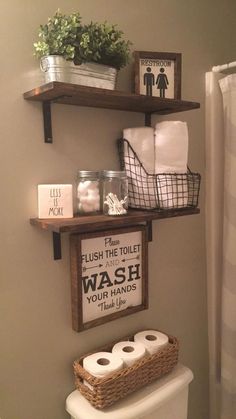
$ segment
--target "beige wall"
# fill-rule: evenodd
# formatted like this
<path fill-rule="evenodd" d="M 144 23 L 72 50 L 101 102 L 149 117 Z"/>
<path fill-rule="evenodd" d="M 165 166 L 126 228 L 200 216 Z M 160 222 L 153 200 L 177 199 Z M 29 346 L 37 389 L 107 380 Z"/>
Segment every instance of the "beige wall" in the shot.
<path fill-rule="evenodd" d="M 143 124 L 143 116 L 139 114 L 53 105 L 54 145 L 43 144 L 42 116 L 40 104 L 23 101 L 22 93 L 37 85 L 37 61 L 32 55 L 32 44 L 40 24 L 59 7 L 66 13 L 79 9 L 85 21 L 94 20 L 106 20 L 118 24 L 133 43 L 133 49 L 141 50 L 181 52 L 183 57 L 182 94 L 183 99 L 201 102 L 202 109 L 175 115 L 176 119 L 186 120 L 189 126 L 190 142 L 189 164 L 204 175 L 204 74 L 212 65 L 235 59 L 235 47 L 233 50 L 235 5 L 235 0 L 164 0 L 80 0 L 16 0 L 10 1 L 2 0 L 0 34 L 1 53 L 0 80 L 1 86 L 0 159 L 1 181 L 1 232 L 0 351 L 0 419 L 67 419 L 63 402 L 73 388 L 72 362 L 78 356 L 104 343 L 140 328 L 158 328 L 178 336 L 181 344 L 180 360 L 194 371 L 195 379 L 191 386 L 189 419 L 208 419 L 208 404 L 207 375 L 208 371 L 205 255 L 204 242 L 204 181 L 201 196 L 201 215 L 154 222 L 153 241 L 149 246 L 149 267 L 150 309 L 78 334 L 71 329 L 70 298 L 70 276 L 68 235 L 62 237 L 63 260 L 54 262 L 52 258 L 51 235 L 29 225 L 28 218 L 37 215 L 36 184 L 41 183 L 73 182 L 77 169 L 119 168 L 115 141 L 121 134 L 121 128 Z M 119 88 L 129 91 L 132 79 L 130 65 L 119 75 Z"/>

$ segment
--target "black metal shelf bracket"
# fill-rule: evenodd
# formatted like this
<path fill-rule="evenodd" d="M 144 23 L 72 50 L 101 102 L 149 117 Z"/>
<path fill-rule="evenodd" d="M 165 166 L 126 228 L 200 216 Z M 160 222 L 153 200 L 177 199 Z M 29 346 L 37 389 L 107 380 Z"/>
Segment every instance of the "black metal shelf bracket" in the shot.
<path fill-rule="evenodd" d="M 61 249 L 61 234 L 56 232 L 53 232 L 53 250 L 54 260 L 60 260 L 62 258 Z"/>
<path fill-rule="evenodd" d="M 49 101 L 43 101 L 42 104 L 43 110 L 43 114 L 44 134 L 44 139 L 45 143 L 53 143 L 52 129 L 51 110 L 51 102 Z M 151 127 L 151 118 L 152 114 L 150 113 L 145 113 L 145 126 Z"/>
<path fill-rule="evenodd" d="M 51 101 L 43 101 L 42 104 L 43 115 L 44 135 L 44 142 L 48 144 L 52 144 L 53 142 L 52 127 L 51 106 Z M 151 120 L 152 114 L 151 112 L 147 112 L 146 114 L 145 112 L 145 126 L 151 127 Z M 56 102 L 63 98 L 72 97 L 68 95 L 62 95 L 55 98 L 54 97 L 53 102 Z"/>
<path fill-rule="evenodd" d="M 151 242 L 152 242 L 153 237 L 152 234 L 152 221 L 147 221 L 146 225 L 147 231 L 148 241 Z"/>
<path fill-rule="evenodd" d="M 45 143 L 51 143 L 53 142 L 52 131 L 51 111 L 51 102 L 49 101 L 44 101 L 42 102 L 43 114 L 44 133 L 44 139 Z"/>
<path fill-rule="evenodd" d="M 151 119 L 152 113 L 145 113 L 145 126 L 147 126 L 151 127 Z"/>

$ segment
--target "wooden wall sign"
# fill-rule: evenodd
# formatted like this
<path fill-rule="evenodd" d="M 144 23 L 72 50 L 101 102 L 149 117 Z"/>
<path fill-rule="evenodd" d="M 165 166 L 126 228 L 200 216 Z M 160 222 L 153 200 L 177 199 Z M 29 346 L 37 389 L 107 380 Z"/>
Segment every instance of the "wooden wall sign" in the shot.
<path fill-rule="evenodd" d="M 150 96 L 171 99 L 181 99 L 181 54 L 179 53 L 160 52 L 140 51 L 135 51 L 134 54 L 135 89 L 135 93 Z"/>
<path fill-rule="evenodd" d="M 72 218 L 73 216 L 72 186 L 71 184 L 42 184 L 38 186 L 38 218 L 42 219 L 55 218 Z"/>
<path fill-rule="evenodd" d="M 92 233 L 76 234 L 70 236 L 71 262 L 72 300 L 72 319 L 73 329 L 77 331 L 81 331 L 129 314 L 148 308 L 147 263 L 147 238 L 145 225 Z"/>

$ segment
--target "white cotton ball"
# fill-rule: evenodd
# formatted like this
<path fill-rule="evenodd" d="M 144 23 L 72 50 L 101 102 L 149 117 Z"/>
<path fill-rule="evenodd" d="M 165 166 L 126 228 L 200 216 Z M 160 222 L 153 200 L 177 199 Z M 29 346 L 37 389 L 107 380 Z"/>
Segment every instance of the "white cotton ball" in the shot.
<path fill-rule="evenodd" d="M 88 191 L 88 193 L 94 194 L 98 194 L 99 192 L 99 188 L 89 188 Z"/>
<path fill-rule="evenodd" d="M 97 198 L 93 195 L 88 195 L 87 198 L 87 203 L 90 204 L 94 205 L 94 203 L 98 202 L 99 198 L 97 196 Z"/>
<path fill-rule="evenodd" d="M 95 197 L 94 195 L 88 195 L 86 196 L 81 196 L 80 199 L 81 210 L 86 210 L 84 209 L 85 207 L 87 212 L 89 209 L 92 213 L 92 211 L 96 211 L 100 209 L 100 198 L 99 196 Z"/>
<path fill-rule="evenodd" d="M 81 197 L 85 197 L 89 195 L 88 194 L 86 190 L 85 191 L 81 193 L 82 192 L 78 192 L 77 194 L 77 198 L 80 199 Z"/>
<path fill-rule="evenodd" d="M 92 205 L 88 203 L 84 203 L 82 207 L 82 211 L 88 213 L 88 212 L 92 212 L 94 211 L 94 207 L 93 203 Z"/>
<path fill-rule="evenodd" d="M 100 195 L 96 194 L 97 195 L 93 194 L 88 194 L 87 199 L 88 197 L 89 202 L 93 201 L 95 202 L 100 201 Z"/>
<path fill-rule="evenodd" d="M 98 189 L 99 185 L 99 182 L 98 181 L 94 181 L 90 183 L 92 184 L 89 185 L 89 189 L 91 190 Z"/>
<path fill-rule="evenodd" d="M 77 191 L 79 194 L 85 194 L 83 193 L 87 192 L 88 186 L 84 183 L 86 182 L 81 182 L 78 184 Z"/>
<path fill-rule="evenodd" d="M 77 188 L 78 208 L 79 212 L 83 212 L 86 213 L 91 212 L 95 212 L 100 210 L 100 202 L 101 198 L 100 197 L 99 182 L 97 181 L 82 181 L 78 184 Z"/>
<path fill-rule="evenodd" d="M 87 212 L 91 212 L 92 210 L 91 211 L 91 206 L 86 203 L 80 203 L 78 207 L 79 211 L 82 213 Z"/>
<path fill-rule="evenodd" d="M 83 204 L 85 203 L 85 205 L 88 201 L 88 195 L 82 195 L 78 198 L 80 199 L 80 203 Z"/>
<path fill-rule="evenodd" d="M 86 189 L 90 188 L 92 185 L 93 184 L 92 181 L 88 180 L 86 181 L 83 182 L 83 183 Z"/>
<path fill-rule="evenodd" d="M 77 194 L 78 196 L 83 195 L 90 194 L 99 195 L 99 186 L 98 182 L 84 181 L 86 182 L 80 182 L 78 185 L 77 190 Z"/>

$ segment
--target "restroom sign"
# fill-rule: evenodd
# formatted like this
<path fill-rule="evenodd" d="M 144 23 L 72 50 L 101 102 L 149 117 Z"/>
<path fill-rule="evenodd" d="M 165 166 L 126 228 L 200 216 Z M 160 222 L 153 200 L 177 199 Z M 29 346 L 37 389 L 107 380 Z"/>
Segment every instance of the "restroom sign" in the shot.
<path fill-rule="evenodd" d="M 160 52 L 140 51 L 134 51 L 134 64 L 135 86 L 135 93 L 152 97 L 158 97 L 162 99 L 181 99 L 181 54 L 179 53 Z"/>
<path fill-rule="evenodd" d="M 78 331 L 93 327 L 106 322 L 147 308 L 147 247 L 146 226 L 124 228 L 102 232 L 71 235 L 71 267 L 72 289 L 72 312 L 73 328 Z"/>

